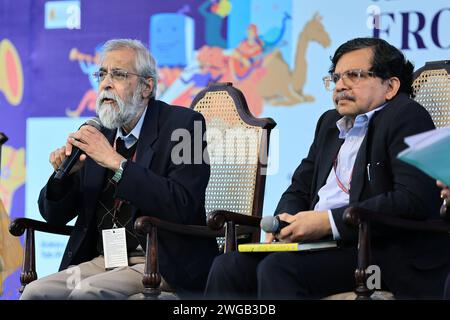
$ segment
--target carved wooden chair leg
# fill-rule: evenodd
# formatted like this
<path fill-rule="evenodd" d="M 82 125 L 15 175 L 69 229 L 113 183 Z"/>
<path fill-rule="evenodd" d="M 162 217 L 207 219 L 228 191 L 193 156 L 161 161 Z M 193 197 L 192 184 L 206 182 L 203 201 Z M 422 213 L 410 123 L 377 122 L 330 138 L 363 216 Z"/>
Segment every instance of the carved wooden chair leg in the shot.
<path fill-rule="evenodd" d="M 37 276 L 35 264 L 35 243 L 34 230 L 27 227 L 26 232 L 25 247 L 23 263 L 22 271 L 20 277 L 21 286 L 18 292 L 22 293 L 27 285 L 33 281 L 37 279 Z"/>
<path fill-rule="evenodd" d="M 157 232 L 157 228 L 154 226 L 151 227 L 151 232 L 147 234 L 146 261 L 145 263 L 143 280 L 142 280 L 144 287 L 143 294 L 146 299 L 158 299 L 158 297 L 161 293 L 160 285 L 161 283 L 161 276 L 159 272 L 158 263 L 158 253 Z"/>
<path fill-rule="evenodd" d="M 371 295 L 373 294 L 374 290 L 369 289 L 367 286 L 367 275 L 366 271 L 368 266 L 370 262 L 370 227 L 369 223 L 365 221 L 361 221 L 359 224 L 358 255 L 358 267 L 355 272 L 356 288 L 355 287 L 356 300 L 371 300 Z"/>

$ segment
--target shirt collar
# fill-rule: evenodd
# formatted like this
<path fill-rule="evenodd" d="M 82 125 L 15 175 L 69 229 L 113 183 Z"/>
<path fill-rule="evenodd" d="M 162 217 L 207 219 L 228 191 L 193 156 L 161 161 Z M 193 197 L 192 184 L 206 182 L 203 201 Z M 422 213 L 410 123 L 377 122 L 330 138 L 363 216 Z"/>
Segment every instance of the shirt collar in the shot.
<path fill-rule="evenodd" d="M 139 120 L 135 126 L 132 130 L 132 131 L 125 135 L 124 135 L 122 130 L 120 127 L 117 131 L 115 139 L 119 138 L 119 137 L 123 139 L 125 143 L 125 145 L 127 149 L 131 147 L 136 143 L 139 138 L 145 117 L 147 109 L 147 107 L 146 107 L 141 115 Z"/>
<path fill-rule="evenodd" d="M 375 113 L 379 111 L 385 107 L 387 103 L 385 103 L 380 106 L 366 113 L 357 115 L 354 121 L 349 117 L 348 116 L 344 116 L 337 121 L 336 125 L 339 131 L 339 138 L 343 139 L 353 127 L 358 128 L 360 128 L 368 125 L 369 122 Z"/>

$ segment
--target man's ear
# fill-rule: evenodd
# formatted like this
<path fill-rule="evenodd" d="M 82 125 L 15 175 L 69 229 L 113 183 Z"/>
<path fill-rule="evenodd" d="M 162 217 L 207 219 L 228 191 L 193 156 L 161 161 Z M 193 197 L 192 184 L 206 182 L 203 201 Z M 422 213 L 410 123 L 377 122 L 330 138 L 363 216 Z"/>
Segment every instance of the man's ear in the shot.
<path fill-rule="evenodd" d="M 391 78 L 384 81 L 387 81 L 388 87 L 385 95 L 386 99 L 386 100 L 390 100 L 396 96 L 400 88 L 401 83 L 400 82 L 399 78 L 395 77 L 391 77 Z"/>
<path fill-rule="evenodd" d="M 147 78 L 146 77 L 145 82 L 146 85 L 142 91 L 142 97 L 145 99 L 149 98 L 153 90 L 154 84 L 153 79 L 151 78 Z"/>

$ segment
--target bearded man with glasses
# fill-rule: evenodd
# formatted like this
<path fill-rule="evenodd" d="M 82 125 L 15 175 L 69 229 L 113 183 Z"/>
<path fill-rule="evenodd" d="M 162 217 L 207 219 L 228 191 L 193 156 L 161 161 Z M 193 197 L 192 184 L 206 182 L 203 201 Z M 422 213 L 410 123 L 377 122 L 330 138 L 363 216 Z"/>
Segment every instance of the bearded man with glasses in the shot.
<path fill-rule="evenodd" d="M 206 216 L 204 207 L 206 187 L 209 181 L 210 169 L 203 156 L 206 145 L 202 138 L 205 131 L 205 122 L 202 115 L 188 108 L 172 106 L 155 99 L 157 87 L 157 73 L 155 60 L 140 41 L 127 39 L 115 39 L 105 43 L 100 61 L 100 70 L 93 75 L 99 80 L 99 91 L 95 110 L 103 127 L 100 131 L 92 125 L 85 125 L 69 136 L 65 145 L 50 154 L 50 163 L 56 171 L 75 146 L 84 152 L 66 177 L 61 180 L 55 179 L 55 172 L 40 193 L 39 204 L 41 215 L 51 224 L 64 225 L 77 216 L 76 223 L 63 256 L 59 272 L 32 282 L 24 290 L 21 299 L 124 299 L 143 291 L 143 283 L 145 237 L 138 236 L 133 228 L 135 219 L 142 215 L 149 215 L 172 222 L 197 225 L 205 225 Z M 177 235 L 162 231 L 159 235 L 159 258 L 163 290 L 175 289 L 179 297 L 192 297 L 203 292 L 209 268 L 218 251 L 216 239 Z M 191 155 L 187 161 L 172 158 L 172 149 L 180 142 L 171 140 L 174 130 L 182 130 L 199 135 L 203 143 L 200 156 L 195 154 L 198 148 L 191 147 Z M 192 137 L 191 141 L 199 140 Z"/>
<path fill-rule="evenodd" d="M 412 93 L 413 66 L 398 49 L 381 39 L 369 38 L 356 38 L 341 45 L 334 54 L 328 76 L 323 78 L 325 88 L 332 92 L 335 109 L 325 112 L 318 121 L 314 139 L 306 157 L 294 172 L 291 184 L 281 198 L 274 214 L 289 224 L 276 234 L 268 234 L 265 240 L 295 242 L 333 238 L 341 243 L 339 249 L 310 252 L 278 252 L 267 254 L 230 253 L 216 258 L 211 269 L 206 288 L 206 296 L 220 298 L 303 299 L 320 298 L 337 293 L 355 290 L 354 274 L 357 261 L 357 231 L 343 222 L 343 211 L 350 206 L 357 206 L 385 214 L 414 220 L 438 217 L 440 203 L 438 190 L 433 180 L 415 168 L 397 159 L 398 153 L 406 148 L 403 138 L 435 128 L 427 111 L 410 97 Z M 392 291 L 396 297 L 419 298 L 431 298 L 442 297 L 445 277 L 449 270 L 450 244 L 448 236 L 413 232 L 391 233 L 373 227 L 374 239 L 372 245 L 373 263 L 380 267 L 382 288 Z"/>

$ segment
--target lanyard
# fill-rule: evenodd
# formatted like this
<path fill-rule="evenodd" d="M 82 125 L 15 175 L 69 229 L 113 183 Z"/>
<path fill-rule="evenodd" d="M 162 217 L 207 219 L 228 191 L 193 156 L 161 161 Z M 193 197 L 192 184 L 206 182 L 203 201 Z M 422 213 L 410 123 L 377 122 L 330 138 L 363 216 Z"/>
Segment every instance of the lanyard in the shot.
<path fill-rule="evenodd" d="M 344 193 L 349 194 L 350 192 L 350 190 L 352 178 L 354 166 L 353 166 L 349 181 L 348 183 L 349 187 L 347 189 L 341 180 L 339 178 L 337 174 L 337 168 L 339 152 L 338 153 L 333 162 L 333 167 L 334 171 L 338 186 Z"/>

